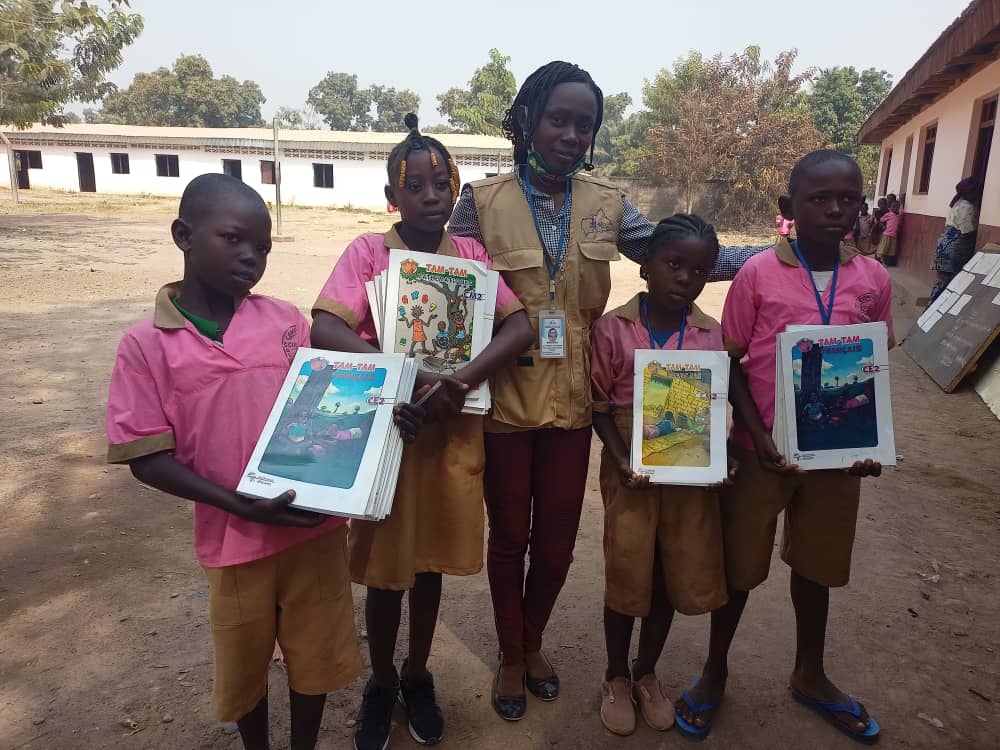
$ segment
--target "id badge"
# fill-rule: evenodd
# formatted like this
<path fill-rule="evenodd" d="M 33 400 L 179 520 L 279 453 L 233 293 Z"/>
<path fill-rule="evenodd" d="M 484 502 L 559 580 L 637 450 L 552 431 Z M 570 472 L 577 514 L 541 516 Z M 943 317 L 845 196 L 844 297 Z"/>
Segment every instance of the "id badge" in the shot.
<path fill-rule="evenodd" d="M 565 336 L 566 331 L 564 311 L 548 310 L 541 313 L 539 320 L 539 340 L 540 358 L 545 359 L 551 359 L 564 358 L 566 349 Z"/>

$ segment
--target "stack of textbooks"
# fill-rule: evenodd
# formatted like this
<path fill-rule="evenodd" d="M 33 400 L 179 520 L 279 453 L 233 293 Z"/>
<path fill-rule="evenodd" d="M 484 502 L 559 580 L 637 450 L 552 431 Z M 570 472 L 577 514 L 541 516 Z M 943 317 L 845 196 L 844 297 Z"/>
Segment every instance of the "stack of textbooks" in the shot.
<path fill-rule="evenodd" d="M 382 351 L 403 354 L 415 360 L 422 370 L 444 375 L 455 375 L 491 342 L 499 275 L 481 263 L 463 258 L 391 249 L 388 269 L 365 285 Z M 488 382 L 469 389 L 463 412 L 486 415 L 492 405 Z"/>
<path fill-rule="evenodd" d="M 723 481 L 727 473 L 727 404 L 730 362 L 727 353 L 715 351 L 671 350 L 636 350 L 634 370 L 634 404 L 630 461 L 633 471 L 649 477 L 653 484 L 710 485 Z"/>
<path fill-rule="evenodd" d="M 850 467 L 856 461 L 871 459 L 885 465 L 896 465 L 896 456 L 891 408 L 886 324 L 879 322 L 844 326 L 792 326 L 778 336 L 776 351 L 775 418 L 772 434 L 777 450 L 791 462 L 806 470 Z"/>
<path fill-rule="evenodd" d="M 402 436 L 393 420 L 393 404 L 410 400 L 416 377 L 416 362 L 400 354 L 374 354 L 346 353 L 300 348 L 296 356 L 236 491 L 254 498 L 272 498 L 290 489 L 296 492 L 293 507 L 334 515 L 373 520 L 383 520 L 391 511 L 403 450 Z"/>

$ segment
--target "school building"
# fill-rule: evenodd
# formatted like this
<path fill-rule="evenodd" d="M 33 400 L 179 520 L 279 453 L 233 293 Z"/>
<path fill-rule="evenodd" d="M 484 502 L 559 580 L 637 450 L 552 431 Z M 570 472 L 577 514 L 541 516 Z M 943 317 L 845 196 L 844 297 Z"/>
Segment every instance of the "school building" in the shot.
<path fill-rule="evenodd" d="M 240 178 L 272 203 L 275 197 L 274 136 L 272 129 L 234 129 L 157 127 L 78 124 L 59 127 L 35 125 L 25 130 L 3 130 L 14 149 L 16 181 L 20 190 L 42 187 L 59 190 L 116 194 L 143 194 L 179 196 L 191 178 L 207 173 L 225 173 Z M 400 133 L 280 130 L 277 141 L 281 178 L 282 205 L 385 208 L 386 163 L 391 149 L 405 136 Z M 461 134 L 434 135 L 450 150 L 458 165 L 463 183 L 512 169 L 512 147 L 503 138 Z M 0 187 L 10 187 L 10 169 L 0 169 Z"/>
<path fill-rule="evenodd" d="M 906 196 L 897 263 L 931 283 L 935 276 L 929 269 L 957 182 L 968 176 L 978 176 L 985 184 L 977 246 L 1000 241 L 1000 146 L 994 145 L 1000 83 L 1000 0 L 974 0 L 911 68 L 859 130 L 859 141 L 882 146 L 876 191 L 879 197 L 892 193 Z"/>

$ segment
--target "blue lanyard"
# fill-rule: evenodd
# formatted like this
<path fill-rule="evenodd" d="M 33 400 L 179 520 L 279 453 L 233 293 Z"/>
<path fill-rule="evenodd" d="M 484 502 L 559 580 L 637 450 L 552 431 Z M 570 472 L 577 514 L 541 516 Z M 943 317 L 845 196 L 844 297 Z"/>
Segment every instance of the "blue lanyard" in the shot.
<path fill-rule="evenodd" d="M 662 345 L 658 345 L 655 334 L 649 322 L 648 305 L 647 299 L 643 298 L 641 302 L 641 311 L 644 318 L 651 349 L 662 349 L 673 335 L 674 331 L 668 331 Z M 682 312 L 676 350 L 681 350 L 683 346 L 687 315 L 687 307 Z"/>
<path fill-rule="evenodd" d="M 797 241 L 792 241 L 791 246 L 799 262 L 807 273 L 814 292 L 819 312 L 823 325 L 829 325 L 834 307 L 837 282 L 840 263 L 838 258 L 833 270 L 833 273 L 829 288 L 829 300 L 828 304 L 825 308 L 822 300 L 822 294 L 816 285 L 813 273 L 800 250 Z"/>
<path fill-rule="evenodd" d="M 555 302 L 555 279 L 564 261 L 568 245 L 570 219 L 572 200 L 572 179 L 566 178 L 566 194 L 562 211 L 557 246 L 554 253 L 550 251 L 545 241 L 534 202 L 532 196 L 534 191 L 530 184 L 530 179 L 525 170 L 520 174 L 523 191 L 531 211 L 537 234 L 542 247 L 546 265 L 550 277 L 549 292 L 550 304 Z"/>

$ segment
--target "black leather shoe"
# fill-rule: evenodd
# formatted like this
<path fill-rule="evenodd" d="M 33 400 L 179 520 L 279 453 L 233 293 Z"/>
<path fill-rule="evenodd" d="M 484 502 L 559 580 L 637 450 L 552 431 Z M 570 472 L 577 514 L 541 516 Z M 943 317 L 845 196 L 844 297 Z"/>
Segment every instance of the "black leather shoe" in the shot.
<path fill-rule="evenodd" d="M 554 672 L 550 676 L 539 679 L 533 678 L 526 675 L 525 683 L 528 690 L 538 699 L 542 701 L 553 701 L 558 697 L 560 689 L 560 681 L 558 675 Z"/>
<path fill-rule="evenodd" d="M 560 680 L 554 669 L 548 659 L 542 654 L 543 657 L 551 670 L 551 674 L 543 678 L 534 678 L 526 673 L 525 682 L 527 689 L 538 699 L 546 702 L 555 700 L 558 696 L 560 691 Z"/>
<path fill-rule="evenodd" d="M 526 708 L 526 695 L 523 693 L 519 696 L 508 697 L 499 695 L 498 689 L 500 673 L 499 666 L 495 676 L 492 691 L 492 705 L 497 714 L 504 720 L 513 722 L 521 720 L 524 716 Z"/>

